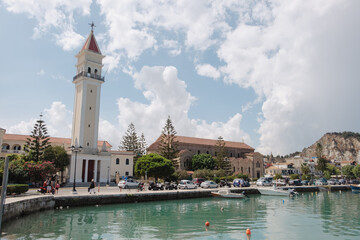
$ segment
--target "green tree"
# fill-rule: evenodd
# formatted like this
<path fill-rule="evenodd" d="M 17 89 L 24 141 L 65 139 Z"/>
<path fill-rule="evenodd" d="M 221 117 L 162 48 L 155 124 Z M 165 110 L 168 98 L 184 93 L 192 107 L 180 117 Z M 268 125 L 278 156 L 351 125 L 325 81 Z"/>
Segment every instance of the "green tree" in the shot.
<path fill-rule="evenodd" d="M 166 178 L 171 177 L 171 176 L 175 171 L 171 161 L 157 154 L 153 153 L 152 153 L 140 157 L 136 163 L 135 168 L 135 173 L 139 176 L 145 176 L 146 173 L 148 177 L 154 177 L 156 181 L 160 178 Z"/>
<path fill-rule="evenodd" d="M 46 126 L 45 122 L 42 119 L 42 115 L 40 115 L 40 119 L 36 121 L 33 131 L 31 133 L 30 137 L 26 140 L 24 148 L 27 153 L 28 153 L 28 158 L 26 159 L 32 160 L 38 162 L 42 160 L 44 150 L 48 147 L 50 146 L 49 137 Z"/>
<path fill-rule="evenodd" d="M 54 163 L 54 167 L 59 171 L 61 172 L 61 181 L 63 181 L 63 173 L 65 169 L 70 163 L 70 156 L 69 156 L 63 146 L 50 146 L 50 147 L 46 148 L 44 152 L 44 161 L 49 161 Z"/>
<path fill-rule="evenodd" d="M 215 161 L 213 157 L 209 154 L 197 154 L 192 157 L 192 168 L 193 170 L 204 169 L 208 169 L 213 170 L 215 167 Z"/>
<path fill-rule="evenodd" d="M 301 166 L 301 172 L 303 175 L 307 175 L 311 172 L 309 167 L 307 163 L 302 163 Z"/>
<path fill-rule="evenodd" d="M 144 133 L 142 133 L 139 140 L 139 151 L 141 156 L 146 154 L 146 150 L 147 146 L 145 138 Z"/>
<path fill-rule="evenodd" d="M 176 135 L 177 133 L 175 129 L 169 116 L 163 128 L 162 133 L 160 139 L 159 149 L 160 155 L 169 160 L 173 161 L 174 166 L 175 164 L 174 160 L 177 156 L 178 151 L 177 149 L 178 143 L 176 140 Z"/>
<path fill-rule="evenodd" d="M 216 142 L 215 150 L 216 152 L 216 160 L 217 168 L 220 169 L 224 169 L 225 171 L 229 171 L 230 167 L 230 165 L 226 158 L 227 155 L 225 147 L 225 142 L 221 136 L 219 136 L 217 141 Z"/>
<path fill-rule="evenodd" d="M 341 173 L 339 169 L 335 166 L 331 164 L 327 163 L 326 166 L 326 170 L 324 171 L 328 171 L 330 175 L 340 175 Z"/>
<path fill-rule="evenodd" d="M 186 170 L 177 170 L 174 172 L 174 176 L 175 180 L 181 180 L 188 179 L 189 177 L 189 176 Z"/>
<path fill-rule="evenodd" d="M 284 178 L 282 176 L 282 174 L 278 173 L 276 174 L 275 174 L 274 178 L 275 180 Z"/>
<path fill-rule="evenodd" d="M 345 165 L 347 166 L 342 167 L 342 174 L 348 179 L 352 179 L 354 177 L 354 173 L 353 172 L 354 166 L 350 165 Z"/>
<path fill-rule="evenodd" d="M 356 165 L 353 169 L 353 173 L 355 177 L 360 178 L 360 165 Z"/>
<path fill-rule="evenodd" d="M 294 180 L 295 179 L 299 179 L 299 174 L 292 174 L 289 176 L 291 177 L 289 178 Z"/>
<path fill-rule="evenodd" d="M 136 133 L 135 127 L 133 123 L 130 123 L 127 130 L 125 134 L 122 138 L 119 148 L 120 150 L 129 151 L 133 151 L 135 155 L 136 156 L 140 155 L 140 145 L 138 137 Z"/>
<path fill-rule="evenodd" d="M 24 166 L 25 162 L 22 156 L 23 155 L 14 154 L 11 154 L 7 155 L 9 158 L 9 172 L 8 181 L 12 183 L 27 183 L 29 180 L 28 172 L 26 170 L 25 172 Z"/>

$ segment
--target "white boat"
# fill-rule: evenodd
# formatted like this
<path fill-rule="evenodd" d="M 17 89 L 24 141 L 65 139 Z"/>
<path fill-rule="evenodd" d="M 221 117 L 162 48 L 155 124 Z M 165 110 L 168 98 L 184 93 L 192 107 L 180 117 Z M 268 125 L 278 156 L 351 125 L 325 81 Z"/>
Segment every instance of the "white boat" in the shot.
<path fill-rule="evenodd" d="M 273 187 L 275 188 L 258 188 L 258 191 L 263 195 L 267 195 L 284 196 L 293 196 L 299 193 L 296 192 L 292 189 L 284 190 L 284 189 Z"/>
<path fill-rule="evenodd" d="M 220 190 L 216 192 L 211 192 L 212 196 L 216 197 L 229 198 L 241 198 L 239 199 L 247 197 L 247 195 L 242 193 L 233 193 L 229 190 L 227 189 L 224 189 Z"/>

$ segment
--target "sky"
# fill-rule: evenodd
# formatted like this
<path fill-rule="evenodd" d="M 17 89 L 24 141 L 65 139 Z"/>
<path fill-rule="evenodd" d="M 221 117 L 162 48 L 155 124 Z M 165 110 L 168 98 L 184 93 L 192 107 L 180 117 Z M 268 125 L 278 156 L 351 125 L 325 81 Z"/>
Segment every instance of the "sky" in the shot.
<path fill-rule="evenodd" d="M 264 154 L 285 155 L 302 149 L 311 145 L 327 132 L 360 131 L 360 90 L 360 0 L 343 0 L 239 1 L 183 0 L 173 1 L 157 0 L 0 0 L 0 42 L 2 46 L 0 85 L 0 127 L 6 129 L 6 133 L 29 134 L 41 113 L 52 137 L 71 137 L 71 129 L 74 98 L 74 85 L 71 80 L 76 74 L 76 56 L 90 32 L 89 23 L 95 22 L 94 32 L 102 54 L 106 56 L 103 61 L 105 82 L 102 86 L 99 131 L 99 140 L 107 140 L 116 150 L 129 124 L 133 123 L 138 134 L 144 133 L 148 146 L 159 136 L 168 116 L 170 116 L 178 135 L 216 139 L 220 136 L 229 141 L 242 141 Z"/>

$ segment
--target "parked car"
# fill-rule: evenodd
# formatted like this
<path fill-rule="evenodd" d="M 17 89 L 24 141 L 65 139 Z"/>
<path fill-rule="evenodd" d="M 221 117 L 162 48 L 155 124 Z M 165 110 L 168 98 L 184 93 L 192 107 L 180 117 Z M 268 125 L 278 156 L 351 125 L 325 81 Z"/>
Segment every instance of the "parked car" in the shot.
<path fill-rule="evenodd" d="M 181 180 L 179 184 L 178 183 L 178 188 L 181 189 L 196 189 L 197 187 L 198 186 L 191 181 L 189 180 Z"/>
<path fill-rule="evenodd" d="M 219 186 L 222 187 L 227 187 L 231 188 L 232 183 L 231 185 L 231 183 L 224 180 L 220 180 Z"/>
<path fill-rule="evenodd" d="M 324 178 L 319 178 L 321 179 L 317 179 L 315 183 L 315 185 L 327 185 L 328 184 L 326 179 Z"/>
<path fill-rule="evenodd" d="M 349 183 L 350 184 L 360 184 L 360 181 L 356 179 L 352 179 L 354 180 L 350 180 Z"/>
<path fill-rule="evenodd" d="M 272 179 L 270 182 L 267 178 L 261 177 L 263 178 L 258 179 L 256 183 L 257 186 L 271 186 L 272 184 Z"/>
<path fill-rule="evenodd" d="M 340 185 L 344 185 L 347 184 L 346 180 L 344 179 L 339 179 L 339 183 Z"/>
<path fill-rule="evenodd" d="M 148 190 L 164 190 L 164 185 L 160 183 L 156 183 L 151 181 L 150 183 L 149 181 L 149 185 Z"/>
<path fill-rule="evenodd" d="M 309 180 L 303 180 L 302 179 L 301 184 L 305 186 L 309 185 Z"/>
<path fill-rule="evenodd" d="M 329 185 L 340 185 L 340 183 L 338 179 L 330 179 L 327 181 Z"/>
<path fill-rule="evenodd" d="M 174 190 L 175 189 L 176 191 L 177 187 L 177 184 L 175 183 L 166 182 L 164 183 L 165 185 L 165 189 L 168 190 Z"/>
<path fill-rule="evenodd" d="M 195 178 L 191 181 L 198 186 L 200 186 L 203 181 L 204 183 L 205 179 L 203 178 Z"/>
<path fill-rule="evenodd" d="M 218 184 L 212 181 L 205 181 L 201 183 L 200 186 L 202 188 L 218 188 Z"/>
<path fill-rule="evenodd" d="M 249 182 L 241 178 L 239 179 L 234 179 L 233 184 L 234 187 L 250 187 L 250 186 Z"/>
<path fill-rule="evenodd" d="M 284 180 L 278 179 L 279 180 L 274 180 L 271 182 L 277 186 L 286 186 L 286 184 Z"/>
<path fill-rule="evenodd" d="M 301 186 L 302 185 L 301 180 L 297 179 L 293 179 L 289 180 L 289 185 L 292 186 Z"/>
<path fill-rule="evenodd" d="M 128 179 L 126 180 L 122 180 L 118 183 L 118 187 L 120 188 L 127 189 L 134 188 L 138 188 L 139 184 L 138 182 L 132 179 Z"/>

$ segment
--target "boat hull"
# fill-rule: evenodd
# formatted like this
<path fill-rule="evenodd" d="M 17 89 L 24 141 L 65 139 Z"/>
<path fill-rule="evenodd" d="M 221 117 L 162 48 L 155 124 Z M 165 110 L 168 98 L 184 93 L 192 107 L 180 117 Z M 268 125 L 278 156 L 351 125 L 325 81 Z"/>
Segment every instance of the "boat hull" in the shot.
<path fill-rule="evenodd" d="M 352 191 L 353 192 L 360 193 L 360 185 L 350 185 L 350 187 Z"/>
<path fill-rule="evenodd" d="M 258 192 L 259 190 L 260 194 L 265 195 L 282 196 L 289 196 L 290 194 L 290 192 L 285 190 L 278 189 L 274 189 L 266 188 L 268 189 L 262 188 L 258 188 Z"/>
<path fill-rule="evenodd" d="M 211 192 L 211 195 L 215 197 L 226 198 L 230 198 L 239 199 L 244 198 L 247 196 L 243 194 L 232 193 L 229 191 L 224 192 L 220 190 L 217 192 Z"/>

